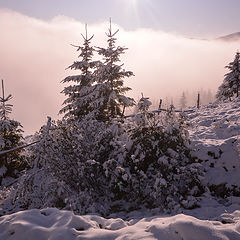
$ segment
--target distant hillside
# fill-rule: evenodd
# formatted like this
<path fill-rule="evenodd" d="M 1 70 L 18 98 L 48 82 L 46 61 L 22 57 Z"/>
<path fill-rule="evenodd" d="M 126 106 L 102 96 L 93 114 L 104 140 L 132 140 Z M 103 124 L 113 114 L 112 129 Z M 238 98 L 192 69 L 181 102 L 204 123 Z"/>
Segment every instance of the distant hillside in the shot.
<path fill-rule="evenodd" d="M 240 41 L 240 32 L 235 32 L 237 33 L 233 33 L 225 36 L 220 36 L 222 37 L 217 38 L 217 40 L 228 41 Z"/>

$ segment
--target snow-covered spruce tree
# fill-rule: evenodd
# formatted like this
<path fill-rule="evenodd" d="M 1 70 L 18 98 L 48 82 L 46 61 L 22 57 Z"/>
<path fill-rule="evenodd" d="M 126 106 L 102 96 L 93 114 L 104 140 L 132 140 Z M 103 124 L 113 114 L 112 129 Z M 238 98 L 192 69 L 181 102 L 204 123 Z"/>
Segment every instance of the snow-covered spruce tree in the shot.
<path fill-rule="evenodd" d="M 98 120 L 122 116 L 124 113 L 125 107 L 134 106 L 134 100 L 124 95 L 127 91 L 132 90 L 128 87 L 125 87 L 123 80 L 126 77 L 134 76 L 133 72 L 122 69 L 123 64 L 119 63 L 120 61 L 120 55 L 124 53 L 127 48 L 118 46 L 116 46 L 116 39 L 115 37 L 119 30 L 112 32 L 111 19 L 110 20 L 110 27 L 107 34 L 108 40 L 108 44 L 107 48 L 98 47 L 98 54 L 104 58 L 104 63 L 101 63 L 97 71 L 98 82 L 97 87 L 99 90 L 99 97 L 96 104 L 99 106 L 99 113 Z"/>
<path fill-rule="evenodd" d="M 4 93 L 4 89 L 3 80 L 2 81 L 2 97 L 0 97 L 0 151 L 6 151 L 14 148 L 20 145 L 23 138 L 22 135 L 23 130 L 21 124 L 17 121 L 9 119 L 9 115 L 12 111 L 12 105 L 7 102 L 13 98 L 11 94 L 5 97 Z M 2 155 L 0 155 L 0 184 L 2 179 L 2 178 L 6 176 L 10 176 L 14 177 L 16 173 L 16 170 L 20 170 L 24 164 L 23 159 L 21 155 L 21 150 L 16 150 Z"/>
<path fill-rule="evenodd" d="M 222 84 L 219 87 L 216 97 L 219 100 L 230 99 L 230 101 L 232 97 L 237 97 L 239 96 L 240 86 L 240 53 L 238 52 L 237 51 L 235 57 L 234 61 L 229 63 L 226 67 L 227 68 L 228 68 L 230 72 L 226 74 Z"/>
<path fill-rule="evenodd" d="M 185 93 L 183 92 L 180 98 L 180 102 L 178 103 L 180 103 L 180 107 L 181 109 L 185 109 L 187 105 L 187 102 Z"/>
<path fill-rule="evenodd" d="M 67 83 L 71 82 L 74 84 L 64 88 L 63 92 L 68 98 L 64 101 L 63 105 L 65 105 L 60 111 L 60 113 L 65 113 L 64 118 L 69 118 L 80 119 L 93 112 L 96 107 L 93 103 L 96 96 L 95 87 L 92 86 L 96 81 L 95 69 L 96 69 L 99 63 L 98 61 L 94 61 L 92 60 L 94 53 L 94 48 L 90 46 L 92 40 L 94 35 L 89 38 L 87 32 L 87 24 L 86 27 L 86 36 L 82 35 L 84 41 L 83 46 L 78 46 L 72 45 L 80 52 L 79 57 L 81 58 L 80 61 L 76 61 L 71 65 L 68 68 L 80 71 L 80 74 L 66 77 L 62 82 Z"/>
<path fill-rule="evenodd" d="M 188 133 L 186 129 L 186 123 L 184 115 L 177 116 L 171 109 L 169 112 L 158 115 L 150 114 L 146 115 L 144 111 L 141 113 L 145 116 L 142 118 L 137 117 L 136 125 L 131 131 L 130 138 L 132 142 L 123 166 L 127 167 L 128 171 L 131 175 L 130 180 L 131 190 L 128 194 L 128 199 L 130 203 L 134 198 L 136 205 L 143 203 L 147 207 L 159 207 L 166 211 L 177 211 L 180 207 L 189 208 L 197 207 L 198 197 L 205 191 L 201 180 L 203 172 L 200 166 L 191 155 L 191 149 L 189 142 Z M 144 119 L 143 122 L 138 120 Z"/>
<path fill-rule="evenodd" d="M 13 194 L 9 197 L 14 206 L 13 207 L 14 210 L 23 209 L 49 207 L 55 207 L 62 208 L 66 205 L 64 201 L 70 195 L 68 187 L 72 184 L 71 179 L 67 179 L 68 184 L 66 184 L 66 178 L 70 176 L 75 177 L 72 173 L 72 169 L 76 167 L 76 161 L 71 163 L 65 159 L 71 159 L 74 154 L 72 143 L 64 132 L 63 128 L 49 118 L 47 124 L 42 127 L 39 132 L 35 134 L 34 139 L 39 142 L 29 148 L 28 160 L 30 167 L 20 179 L 17 187 L 13 192 Z M 65 175 L 63 177 L 61 172 L 64 171 Z M 61 180 L 58 179 L 62 176 Z"/>

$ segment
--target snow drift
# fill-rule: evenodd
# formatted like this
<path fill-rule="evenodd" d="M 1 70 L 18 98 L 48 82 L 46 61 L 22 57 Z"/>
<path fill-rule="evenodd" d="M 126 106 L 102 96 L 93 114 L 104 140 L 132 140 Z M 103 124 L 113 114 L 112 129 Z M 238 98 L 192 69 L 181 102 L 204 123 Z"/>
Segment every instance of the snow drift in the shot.
<path fill-rule="evenodd" d="M 7 240 L 41 240 L 45 239 L 54 240 L 61 239 L 65 240 L 84 239 L 91 239 L 100 240 L 123 239 L 127 240 L 134 239 L 140 239 L 183 240 L 228 240 L 226 239 L 236 240 L 240 239 L 240 211 L 236 211 L 231 214 L 225 214 L 221 217 L 230 220 L 227 225 L 219 221 L 200 220 L 196 218 L 182 214 L 169 217 L 151 217 L 139 219 L 133 219 L 129 221 L 124 221 L 121 219 L 105 219 L 99 216 L 94 215 L 78 216 L 69 211 L 62 211 L 52 208 L 40 210 L 30 210 L 16 213 L 11 215 L 7 215 L 0 218 L 0 238 Z"/>

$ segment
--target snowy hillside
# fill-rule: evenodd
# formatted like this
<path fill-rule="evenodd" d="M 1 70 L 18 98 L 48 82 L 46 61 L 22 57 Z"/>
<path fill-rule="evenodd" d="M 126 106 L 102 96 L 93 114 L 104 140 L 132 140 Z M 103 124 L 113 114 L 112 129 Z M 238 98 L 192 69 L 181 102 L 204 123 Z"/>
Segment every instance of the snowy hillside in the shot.
<path fill-rule="evenodd" d="M 232 102 L 228 102 L 219 104 L 215 103 L 204 106 L 199 110 L 189 115 L 193 127 L 190 131 L 190 138 L 194 144 L 194 148 L 196 151 L 195 155 L 202 160 L 202 163 L 206 170 L 205 181 L 209 186 L 215 187 L 216 194 L 223 197 L 229 193 L 225 192 L 231 190 L 234 195 L 239 195 L 240 183 L 240 176 L 239 172 L 240 166 L 240 100 L 235 100 Z"/>
<path fill-rule="evenodd" d="M 201 162 L 205 175 L 202 180 L 209 190 L 203 194 L 199 203 L 200 207 L 192 210 L 180 210 L 178 214 L 174 216 L 168 215 L 161 215 L 160 209 L 136 211 L 128 213 L 122 212 L 118 214 L 111 214 L 108 219 L 93 214 L 81 216 L 73 214 L 71 211 L 61 211 L 54 208 L 50 208 L 39 210 L 28 210 L 11 214 L 0 217 L 0 239 L 22 240 L 34 239 L 38 240 L 47 239 L 55 240 L 60 239 L 66 240 L 79 239 L 148 239 L 175 240 L 240 240 L 240 176 L 239 172 L 240 166 L 240 99 L 230 102 L 218 103 L 214 103 L 204 106 L 199 109 L 190 109 L 188 116 L 191 125 L 189 131 L 191 140 L 195 150 L 193 153 Z"/>
<path fill-rule="evenodd" d="M 237 33 L 233 33 L 225 36 L 220 36 L 222 37 L 217 38 L 217 40 L 228 41 L 228 42 L 233 41 L 239 41 L 240 39 L 240 32 L 235 32 Z"/>

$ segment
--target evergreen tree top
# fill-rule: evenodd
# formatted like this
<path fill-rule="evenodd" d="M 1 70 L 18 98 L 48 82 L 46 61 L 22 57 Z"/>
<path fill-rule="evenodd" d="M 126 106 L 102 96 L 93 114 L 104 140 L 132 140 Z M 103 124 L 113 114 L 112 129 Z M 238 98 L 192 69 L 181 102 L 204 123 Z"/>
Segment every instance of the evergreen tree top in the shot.
<path fill-rule="evenodd" d="M 119 59 L 120 54 L 124 54 L 127 49 L 127 48 L 119 46 L 115 47 L 117 46 L 115 45 L 117 38 L 116 40 L 115 36 L 119 31 L 119 29 L 118 29 L 114 32 L 112 29 L 112 22 L 110 17 L 110 26 L 108 30 L 109 31 L 105 33 L 108 38 L 107 43 L 108 43 L 108 47 L 106 48 L 100 47 L 96 47 L 99 49 L 98 52 L 101 55 L 105 58 L 105 63 L 113 64 L 116 62 L 120 62 L 120 57 Z"/>
<path fill-rule="evenodd" d="M 82 33 L 81 35 L 83 39 L 83 44 L 82 46 L 71 44 L 74 48 L 75 46 L 79 52 L 78 58 L 81 58 L 80 61 L 73 61 L 75 62 L 66 69 L 68 69 L 81 70 L 84 75 L 86 75 L 90 74 L 89 68 L 94 68 L 98 63 L 98 61 L 91 61 L 93 56 L 94 49 L 95 48 L 90 46 L 92 40 L 94 36 L 93 34 L 91 37 L 88 37 L 87 24 L 85 26 L 85 37 Z M 68 78 L 66 79 L 64 79 L 63 82 L 69 81 L 70 79 Z"/>
<path fill-rule="evenodd" d="M 235 55 L 235 57 L 234 61 L 229 63 L 226 67 L 226 68 L 230 68 L 228 69 L 232 70 L 232 66 L 240 65 L 239 64 L 239 62 L 240 54 L 238 50 Z"/>
<path fill-rule="evenodd" d="M 237 51 L 233 62 L 231 62 L 226 66 L 224 67 L 230 70 L 230 72 L 226 74 L 225 75 L 226 80 L 231 81 L 232 81 L 236 78 L 238 80 L 240 80 L 240 53 Z"/>
<path fill-rule="evenodd" d="M 225 77 L 222 84 L 219 87 L 218 91 L 216 95 L 217 99 L 221 100 L 224 99 L 229 98 L 231 101 L 231 97 L 237 96 L 236 97 L 240 96 L 239 95 L 240 87 L 240 55 L 239 51 L 237 51 L 233 62 L 231 62 L 226 66 L 225 67 L 230 70 L 226 75 L 225 73 Z"/>
<path fill-rule="evenodd" d="M 231 71 L 240 71 L 240 53 L 237 51 L 233 62 L 231 62 L 226 66 L 224 67 L 230 70 Z M 228 74 L 227 72 L 226 76 Z"/>
<path fill-rule="evenodd" d="M 13 105 L 12 104 L 8 104 L 7 102 L 12 99 L 12 95 L 10 94 L 6 97 L 5 98 L 4 83 L 2 79 L 2 97 L 0 97 L 0 104 L 1 102 L 0 111 L 0 116 L 2 120 L 6 120 L 8 119 L 8 115 L 12 112 L 12 109 Z"/>

